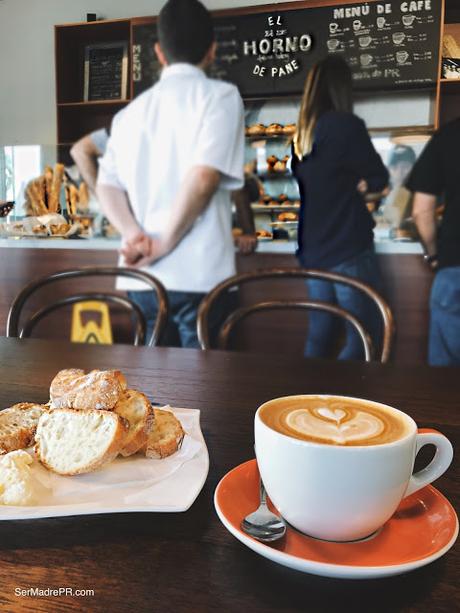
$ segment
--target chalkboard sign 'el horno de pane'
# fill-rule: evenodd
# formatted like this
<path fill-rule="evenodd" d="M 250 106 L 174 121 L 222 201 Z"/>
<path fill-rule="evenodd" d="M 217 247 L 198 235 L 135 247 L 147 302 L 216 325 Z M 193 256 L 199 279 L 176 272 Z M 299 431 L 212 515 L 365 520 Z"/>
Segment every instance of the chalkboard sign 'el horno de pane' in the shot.
<path fill-rule="evenodd" d="M 432 87 L 437 80 L 441 18 L 441 0 L 387 0 L 385 1 L 282 10 L 274 6 L 271 11 L 238 15 L 214 15 L 214 28 L 217 45 L 216 60 L 210 71 L 211 76 L 235 83 L 245 98 L 300 94 L 303 90 L 307 72 L 314 63 L 328 54 L 341 55 L 350 64 L 356 90 L 387 90 Z M 137 57 L 140 61 L 138 91 L 151 86 L 158 76 L 149 67 L 155 66 L 152 45 L 147 46 L 146 25 L 137 49 Z M 151 23 L 151 42 L 156 36 L 156 27 Z"/>
<path fill-rule="evenodd" d="M 125 41 L 105 43 L 85 46 L 84 97 L 84 101 L 113 100 L 123 100 L 127 98 L 128 69 L 128 47 Z"/>

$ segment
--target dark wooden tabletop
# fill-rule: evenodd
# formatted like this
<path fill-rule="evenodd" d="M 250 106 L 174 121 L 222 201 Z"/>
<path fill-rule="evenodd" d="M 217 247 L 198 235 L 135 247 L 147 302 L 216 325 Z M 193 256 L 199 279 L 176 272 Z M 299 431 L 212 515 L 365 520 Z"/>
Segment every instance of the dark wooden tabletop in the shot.
<path fill-rule="evenodd" d="M 297 393 L 328 393 L 359 396 L 396 406 L 414 417 L 420 427 L 436 427 L 449 437 L 455 448 L 460 441 L 460 370 L 357 363 L 343 363 L 226 352 L 203 352 L 196 350 L 136 348 L 125 346 L 104 347 L 33 340 L 0 339 L 0 409 L 20 401 L 46 401 L 50 380 L 59 369 L 67 367 L 94 368 L 119 368 L 126 374 L 129 384 L 145 392 L 152 401 L 201 410 L 202 429 L 210 452 L 210 470 L 208 480 L 193 506 L 186 513 L 101 515 L 51 519 L 0 522 L 0 606 L 3 611 L 155 611 L 198 612 L 212 611 L 248 613 L 278 611 L 369 611 L 453 612 L 460 601 L 459 575 L 460 557 L 458 545 L 435 563 L 406 575 L 385 579 L 361 581 L 335 580 L 300 573 L 268 561 L 243 546 L 226 531 L 215 514 L 212 499 L 216 484 L 227 471 L 253 456 L 253 418 L 256 408 L 268 398 Z M 17 597 L 16 589 L 41 588 L 94 589 L 94 597 Z M 458 509 L 459 497 L 459 464 L 457 459 L 436 485 Z"/>

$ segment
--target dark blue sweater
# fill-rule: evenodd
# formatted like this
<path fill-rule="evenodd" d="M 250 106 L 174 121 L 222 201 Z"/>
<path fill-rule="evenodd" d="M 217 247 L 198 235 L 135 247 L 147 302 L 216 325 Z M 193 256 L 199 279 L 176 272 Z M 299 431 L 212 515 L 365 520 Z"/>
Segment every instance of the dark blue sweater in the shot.
<path fill-rule="evenodd" d="M 316 125 L 312 152 L 301 161 L 293 156 L 292 169 L 299 185 L 301 200 L 298 241 L 299 247 L 297 254 L 303 266 L 313 268 L 331 268 L 372 247 L 374 222 L 357 187 L 360 180 L 365 178 L 370 192 L 380 192 L 388 184 L 388 171 L 373 146 L 363 121 L 351 113 L 330 111 L 321 116 Z"/>

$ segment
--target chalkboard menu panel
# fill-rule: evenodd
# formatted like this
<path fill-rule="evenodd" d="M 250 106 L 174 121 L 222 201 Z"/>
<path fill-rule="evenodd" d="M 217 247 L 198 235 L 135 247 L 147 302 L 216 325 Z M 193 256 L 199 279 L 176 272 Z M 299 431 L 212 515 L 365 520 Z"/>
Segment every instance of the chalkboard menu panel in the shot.
<path fill-rule="evenodd" d="M 132 66 L 133 73 L 134 95 L 135 97 L 150 87 L 159 77 L 161 66 L 154 51 L 154 46 L 158 39 L 157 34 L 156 24 L 151 23 L 149 24 L 141 24 L 133 26 Z"/>
<path fill-rule="evenodd" d="M 128 66 L 127 43 L 122 41 L 113 43 L 88 45 L 85 49 L 84 97 L 84 101 L 113 100 L 121 100 L 127 98 Z"/>
<path fill-rule="evenodd" d="M 285 95 L 297 95 L 302 92 L 307 72 L 314 63 L 328 54 L 338 54 L 345 58 L 351 67 L 356 90 L 383 90 L 431 87 L 437 79 L 441 14 L 441 3 L 437 0 L 388 0 L 379 2 L 287 10 L 282 10 L 275 6 L 272 11 L 251 14 L 215 16 L 215 35 L 217 43 L 217 59 L 210 71 L 211 76 L 233 82 L 238 86 L 243 97 L 249 98 Z M 158 67 L 153 58 L 152 44 L 147 48 L 141 47 L 142 76 L 140 80 L 139 91 L 151 85 L 156 80 Z M 139 40 L 149 32 L 150 40 L 155 40 L 155 25 L 148 25 L 143 32 L 139 31 Z M 138 36 L 135 27 L 134 36 L 136 41 Z"/>

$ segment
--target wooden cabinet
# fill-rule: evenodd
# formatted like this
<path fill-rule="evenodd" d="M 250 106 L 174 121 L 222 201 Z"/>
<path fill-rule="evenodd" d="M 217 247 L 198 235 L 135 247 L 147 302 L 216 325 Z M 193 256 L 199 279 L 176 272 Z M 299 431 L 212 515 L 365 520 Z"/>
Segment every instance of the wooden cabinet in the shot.
<path fill-rule="evenodd" d="M 93 130 L 104 127 L 109 127 L 112 117 L 131 100 L 131 19 L 60 25 L 55 26 L 55 50 L 57 125 L 58 145 L 71 145 L 82 136 Z M 84 101 L 84 82 L 85 52 L 88 46 L 104 43 L 115 43 L 122 42 L 127 45 L 128 53 L 128 88 L 125 99 L 119 100 L 112 100 Z"/>
<path fill-rule="evenodd" d="M 448 79 L 442 78 L 442 70 L 438 86 L 438 94 L 437 98 L 438 102 L 437 109 L 437 127 L 442 125 L 456 118 L 460 117 L 460 79 Z M 452 18 L 449 12 L 449 5 L 447 5 L 446 17 L 446 22 L 444 26 L 444 35 L 452 36 L 456 41 L 458 49 L 460 50 L 460 23 L 449 23 L 447 20 Z M 460 16 L 455 13 L 455 17 L 457 20 Z M 460 52 L 458 59 L 460 62 Z"/>

